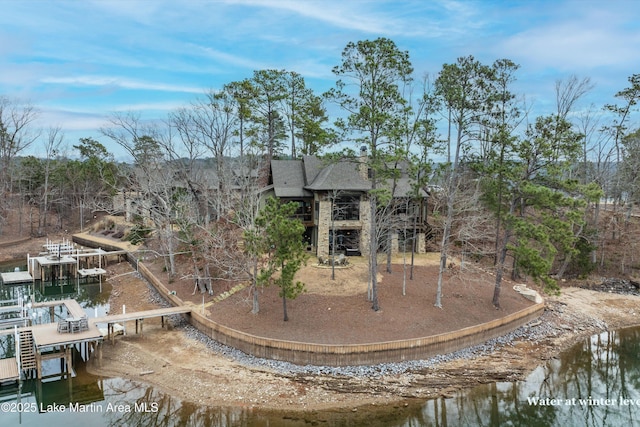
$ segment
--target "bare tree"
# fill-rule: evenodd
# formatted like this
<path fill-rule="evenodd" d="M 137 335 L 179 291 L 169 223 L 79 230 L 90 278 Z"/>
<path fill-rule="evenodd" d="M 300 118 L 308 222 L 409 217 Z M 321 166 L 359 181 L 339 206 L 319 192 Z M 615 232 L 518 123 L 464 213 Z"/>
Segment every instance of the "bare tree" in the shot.
<path fill-rule="evenodd" d="M 437 90 L 443 99 L 449 115 L 449 126 L 453 126 L 455 131 L 455 150 L 452 162 L 448 162 L 444 172 L 446 192 L 446 217 L 441 244 L 440 264 L 436 296 L 435 306 L 442 308 L 442 288 L 443 274 L 447 267 L 447 252 L 450 241 L 454 212 L 456 194 L 459 185 L 460 167 L 464 147 L 471 141 L 478 139 L 476 126 L 479 121 L 479 116 L 488 99 L 488 80 L 491 75 L 491 70 L 470 56 L 469 57 L 459 58 L 456 64 L 445 64 L 436 81 Z"/>
<path fill-rule="evenodd" d="M 48 224 L 48 214 L 50 206 L 51 188 L 50 181 L 53 163 L 59 152 L 64 136 L 60 127 L 50 127 L 48 133 L 44 148 L 45 157 L 43 166 L 44 180 L 43 188 L 41 197 L 40 210 L 41 213 L 38 228 L 37 235 L 42 235 Z"/>
<path fill-rule="evenodd" d="M 12 187 L 13 181 L 13 161 L 16 156 L 27 148 L 36 141 L 40 134 L 33 126 L 38 116 L 37 110 L 32 106 L 28 104 L 22 104 L 16 100 L 12 100 L 4 96 L 0 96 L 0 197 L 2 201 L 0 204 L 0 233 L 10 206 L 10 195 L 13 191 Z"/>
<path fill-rule="evenodd" d="M 171 135 L 163 134 L 156 124 L 150 124 L 142 121 L 139 114 L 134 112 L 115 113 L 109 120 L 109 126 L 101 128 L 101 132 L 125 149 L 135 161 L 128 174 L 130 188 L 139 200 L 143 210 L 141 214 L 143 220 L 150 220 L 155 225 L 161 246 L 166 254 L 164 258 L 170 281 L 175 276 L 176 270 L 175 255 L 177 242 L 172 223 L 181 210 L 189 208 L 190 202 L 186 200 L 181 188 L 176 182 L 175 162 L 169 162 L 174 151 L 171 147 Z"/>

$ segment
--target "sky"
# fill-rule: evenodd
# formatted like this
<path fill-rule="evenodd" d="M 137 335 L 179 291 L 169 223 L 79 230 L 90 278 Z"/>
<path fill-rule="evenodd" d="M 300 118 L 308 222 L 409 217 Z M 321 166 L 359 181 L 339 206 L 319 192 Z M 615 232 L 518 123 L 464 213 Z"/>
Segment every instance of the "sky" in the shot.
<path fill-rule="evenodd" d="M 118 154 L 117 147 L 98 132 L 112 113 L 134 111 L 149 119 L 165 119 L 168 113 L 229 82 L 251 77 L 255 69 L 283 69 L 299 73 L 318 94 L 335 86 L 336 77 L 330 70 L 341 62 L 341 53 L 347 43 L 384 37 L 392 39 L 400 49 L 408 51 L 417 76 L 437 74 L 445 63 L 454 63 L 458 57 L 471 55 L 487 65 L 506 57 L 520 65 L 515 88 L 541 114 L 555 111 L 555 82 L 573 76 L 590 78 L 595 88 L 583 99 L 580 108 L 616 103 L 615 93 L 627 87 L 630 75 L 640 73 L 640 0 L 516 0 L 506 1 L 408 0 L 93 0 L 0 0 L 0 96 L 33 104 L 40 111 L 38 125 L 44 129 L 60 126 L 70 147 L 84 137 L 95 138 Z M 38 142 L 30 148 L 38 153 Z"/>

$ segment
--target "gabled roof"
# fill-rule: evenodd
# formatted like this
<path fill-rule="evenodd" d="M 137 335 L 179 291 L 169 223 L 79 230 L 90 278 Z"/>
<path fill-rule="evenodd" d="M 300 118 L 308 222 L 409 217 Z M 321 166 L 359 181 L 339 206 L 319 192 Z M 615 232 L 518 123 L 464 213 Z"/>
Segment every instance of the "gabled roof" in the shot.
<path fill-rule="evenodd" d="M 324 162 L 317 157 L 313 156 L 305 155 L 302 159 L 304 171 L 305 183 L 306 184 L 312 183 L 323 168 L 326 166 Z"/>
<path fill-rule="evenodd" d="M 276 197 L 281 198 L 308 197 L 312 197 L 312 193 L 304 189 L 305 183 L 302 160 L 271 160 L 271 170 L 274 190 Z"/>
<path fill-rule="evenodd" d="M 358 169 L 359 163 L 355 161 L 347 159 L 343 159 L 334 163 L 330 163 L 320 170 L 315 179 L 306 186 L 307 189 L 315 191 L 341 190 L 352 191 L 367 191 L 371 189 L 371 183 L 367 180 L 362 178 Z"/>
<path fill-rule="evenodd" d="M 314 191 L 326 191 L 337 190 L 361 192 L 368 192 L 371 188 L 371 182 L 363 177 L 359 169 L 362 165 L 358 160 L 345 158 L 332 162 L 326 163 L 314 156 L 305 156 L 301 159 L 287 160 L 271 160 L 271 175 L 275 196 L 281 198 L 295 198 L 312 197 Z M 402 175 L 397 181 L 393 197 L 405 197 L 412 194 L 411 179 L 407 177 L 403 167 L 399 165 Z M 427 196 L 423 189 L 422 195 Z"/>
<path fill-rule="evenodd" d="M 394 191 L 393 197 L 413 197 L 415 190 L 413 186 L 414 181 L 411 179 L 406 177 L 402 177 L 396 180 L 396 185 Z M 427 193 L 424 189 L 420 189 L 419 192 L 420 196 L 427 197 Z M 390 182 L 388 185 L 391 186 Z"/>

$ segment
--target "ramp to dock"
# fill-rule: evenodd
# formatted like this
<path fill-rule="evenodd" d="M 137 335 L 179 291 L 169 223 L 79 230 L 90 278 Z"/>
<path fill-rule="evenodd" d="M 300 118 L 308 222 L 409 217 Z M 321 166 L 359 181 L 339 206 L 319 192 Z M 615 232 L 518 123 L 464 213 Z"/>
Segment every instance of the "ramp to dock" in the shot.
<path fill-rule="evenodd" d="M 96 325 L 100 323 L 107 323 L 107 339 L 110 339 L 113 344 L 115 336 L 114 325 L 117 323 L 121 323 L 129 321 L 136 321 L 136 333 L 140 332 L 142 335 L 142 325 L 144 319 L 151 318 L 160 317 L 162 327 L 164 327 L 164 317 L 177 314 L 184 314 L 191 313 L 192 307 L 182 306 L 175 307 L 163 308 L 136 312 L 111 315 L 89 319 L 90 325 Z"/>
<path fill-rule="evenodd" d="M 182 306 L 172 307 L 135 312 L 111 315 L 89 319 L 90 323 L 109 323 L 130 321 L 148 318 L 169 316 L 169 315 L 190 313 L 192 311 L 192 307 Z"/>

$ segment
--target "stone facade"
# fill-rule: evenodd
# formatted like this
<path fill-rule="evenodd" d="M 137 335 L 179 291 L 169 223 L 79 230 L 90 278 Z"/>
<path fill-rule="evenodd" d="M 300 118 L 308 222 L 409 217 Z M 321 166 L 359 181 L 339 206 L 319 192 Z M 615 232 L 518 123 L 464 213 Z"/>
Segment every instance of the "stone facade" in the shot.
<path fill-rule="evenodd" d="M 331 247 L 330 236 L 335 230 L 337 251 L 350 255 L 360 254 L 366 256 L 370 251 L 370 241 L 372 220 L 371 205 L 368 194 L 372 187 L 369 170 L 366 147 L 362 147 L 359 157 L 341 159 L 340 161 L 327 162 L 312 156 L 304 156 L 300 159 L 284 160 L 272 160 L 269 182 L 262 195 L 273 195 L 283 201 L 294 201 L 305 207 L 311 207 L 313 215 L 303 219 L 308 248 L 320 257 L 329 256 Z M 411 179 L 405 167 L 395 165 L 400 175 L 393 187 L 394 198 L 407 201 L 412 195 Z M 412 227 L 414 220 L 407 208 L 394 208 L 394 222 L 402 227 Z M 392 231 L 391 240 L 391 250 L 396 254 L 400 248 L 402 239 L 396 231 Z M 421 202 L 418 210 L 412 209 L 419 217 L 420 229 L 424 230 L 426 222 L 426 210 Z M 425 248 L 424 233 L 420 233 L 416 250 L 423 252 Z M 335 210 L 339 219 L 333 220 L 331 197 L 333 197 Z M 408 230 L 401 234 L 408 235 Z M 426 192 L 422 195 L 426 199 Z"/>

